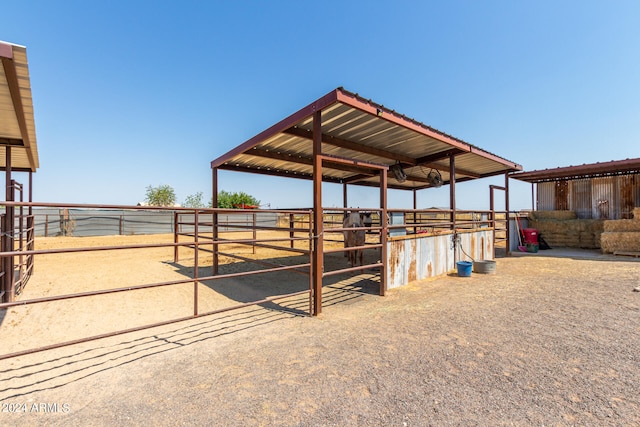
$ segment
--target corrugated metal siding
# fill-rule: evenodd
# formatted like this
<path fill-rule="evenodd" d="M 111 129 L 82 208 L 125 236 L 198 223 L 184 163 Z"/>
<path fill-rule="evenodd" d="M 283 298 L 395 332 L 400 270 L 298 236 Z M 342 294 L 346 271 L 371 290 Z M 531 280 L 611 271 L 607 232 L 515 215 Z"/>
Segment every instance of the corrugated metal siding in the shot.
<path fill-rule="evenodd" d="M 638 177 L 632 175 L 618 177 L 618 193 L 620 198 L 619 203 L 620 210 L 619 217 L 623 219 L 629 219 L 633 218 L 633 211 L 635 203 L 634 194 L 634 188 Z"/>
<path fill-rule="evenodd" d="M 570 200 L 570 205 L 569 209 L 575 212 L 578 218 L 583 219 L 589 219 L 592 215 L 591 208 L 592 204 L 591 199 L 592 194 L 591 191 L 591 179 L 580 179 L 572 181 L 572 196 Z"/>
<path fill-rule="evenodd" d="M 634 197 L 634 206 L 636 207 L 640 207 L 640 174 L 636 174 L 638 175 L 635 175 L 634 190 L 633 189 Z"/>
<path fill-rule="evenodd" d="M 569 181 L 565 180 L 555 181 L 555 210 L 569 210 L 569 200 L 571 199 Z"/>
<path fill-rule="evenodd" d="M 555 182 L 546 182 L 537 184 L 537 210 L 555 210 Z"/>
<path fill-rule="evenodd" d="M 601 178 L 592 178 L 592 219 L 615 219 L 614 179 L 614 177 L 603 177 Z"/>
<path fill-rule="evenodd" d="M 633 207 L 640 207 L 640 174 L 629 174 L 626 175 L 577 179 L 570 181 L 567 191 L 569 204 L 568 209 L 574 211 L 579 219 L 625 219 L 632 218 Z M 537 183 L 537 210 L 556 210 L 563 202 L 556 199 L 556 182 Z"/>
<path fill-rule="evenodd" d="M 419 235 L 414 237 L 388 241 L 387 278 L 388 289 L 399 287 L 414 281 L 446 274 L 455 269 L 455 257 L 453 241 L 453 234 L 443 234 L 441 235 Z M 475 260 L 482 260 L 493 259 L 493 229 L 478 231 L 459 233 L 460 241 L 463 250 Z M 459 253 L 459 259 L 468 259 L 463 253 Z"/>
<path fill-rule="evenodd" d="M 482 231 L 459 233 L 460 242 L 463 252 L 458 254 L 458 258 L 461 260 L 469 260 L 468 257 L 470 257 L 474 260 L 492 260 L 494 252 L 493 247 L 493 230 L 489 229 Z"/>

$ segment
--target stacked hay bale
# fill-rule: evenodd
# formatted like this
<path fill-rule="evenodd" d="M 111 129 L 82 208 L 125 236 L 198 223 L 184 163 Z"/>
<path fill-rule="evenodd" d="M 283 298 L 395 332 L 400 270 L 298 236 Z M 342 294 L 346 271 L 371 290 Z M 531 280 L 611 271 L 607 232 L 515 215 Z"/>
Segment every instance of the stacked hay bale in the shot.
<path fill-rule="evenodd" d="M 578 219 L 575 212 L 566 210 L 560 211 L 534 211 L 529 214 L 529 227 L 537 229 L 538 232 L 551 247 L 567 247 L 591 249 L 601 248 L 601 234 L 604 228 L 604 220 L 582 219 Z"/>
<path fill-rule="evenodd" d="M 611 220 L 604 221 L 604 231 L 601 238 L 601 245 L 603 253 L 630 252 L 640 252 L 640 208 L 634 208 L 633 213 L 633 219 Z"/>

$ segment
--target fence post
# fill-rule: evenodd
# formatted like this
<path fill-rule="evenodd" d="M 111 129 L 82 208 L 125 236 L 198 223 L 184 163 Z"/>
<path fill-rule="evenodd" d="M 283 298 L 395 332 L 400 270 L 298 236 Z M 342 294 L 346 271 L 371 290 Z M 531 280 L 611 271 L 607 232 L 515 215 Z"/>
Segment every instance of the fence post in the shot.
<path fill-rule="evenodd" d="M 176 244 L 177 244 L 179 239 L 178 236 L 178 230 L 177 226 L 178 220 L 178 211 L 174 211 L 173 220 L 173 224 L 174 244 Z M 174 247 L 174 262 L 178 263 L 179 259 L 179 247 L 176 245 Z"/>
<path fill-rule="evenodd" d="M 294 220 L 294 214 L 290 212 L 289 217 L 290 239 L 292 239 L 290 242 L 290 247 L 293 248 L 294 248 L 294 240 L 295 234 L 293 229 L 295 225 Z"/>
<path fill-rule="evenodd" d="M 194 259 L 194 317 L 198 317 L 198 281 L 199 273 L 198 275 L 199 263 L 199 214 L 198 216 L 199 211 L 196 209 L 194 212 L 194 246 L 195 250 Z"/>
<path fill-rule="evenodd" d="M 14 287 L 15 283 L 14 266 L 14 256 L 7 256 L 2 259 L 4 274 L 2 278 L 2 282 L 4 285 L 4 291 L 3 302 L 13 302 L 15 298 L 15 291 Z M 6 206 L 6 213 L 3 217 L 2 230 L 2 250 L 5 252 L 9 252 L 14 250 L 14 240 L 13 236 L 14 230 L 14 206 Z"/>
<path fill-rule="evenodd" d="M 2 276 L 0 278 L 0 303 L 9 302 L 8 299 L 7 278 L 8 274 L 7 265 L 7 258 L 0 258 L 0 271 L 2 272 Z M 0 250 L 6 253 L 7 249 L 6 240 L 9 238 L 6 234 L 6 214 L 2 214 L 0 217 L 0 229 L 3 233 L 0 233 Z"/>
<path fill-rule="evenodd" d="M 256 228 L 257 222 L 257 215 L 254 211 L 254 213 L 252 213 L 253 227 L 253 241 L 254 239 L 253 246 L 253 254 L 257 253 L 256 252 L 256 244 L 255 240 L 257 239 L 257 232 Z"/>
<path fill-rule="evenodd" d="M 309 315 L 312 316 L 314 315 L 313 309 L 314 295 L 314 279 L 314 272 L 313 268 L 314 264 L 314 251 L 313 220 L 313 211 L 311 210 L 307 212 L 308 218 L 308 228 L 309 262 Z"/>

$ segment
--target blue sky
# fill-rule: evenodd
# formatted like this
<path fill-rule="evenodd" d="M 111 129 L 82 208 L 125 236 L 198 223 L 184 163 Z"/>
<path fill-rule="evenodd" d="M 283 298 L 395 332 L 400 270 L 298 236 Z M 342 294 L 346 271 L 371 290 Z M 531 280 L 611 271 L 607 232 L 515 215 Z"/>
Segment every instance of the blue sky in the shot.
<path fill-rule="evenodd" d="M 201 190 L 207 198 L 211 195 L 210 161 L 333 89 L 340 86 L 461 139 L 520 164 L 529 170 L 640 157 L 640 1 L 563 1 L 323 1 L 37 1 L 23 0 L 4 4 L 0 40 L 27 46 L 41 167 L 34 176 L 34 200 L 48 202 L 135 204 L 144 199 L 146 187 L 167 184 L 174 188 L 179 202 Z M 312 205 L 311 182 L 220 172 L 220 189 L 247 192 L 272 207 L 307 207 Z M 504 184 L 503 176 L 457 186 L 458 208 L 488 209 L 489 184 Z M 418 192 L 418 207 L 448 206 L 448 188 Z M 531 187 L 511 180 L 511 208 L 519 209 L 531 207 Z M 378 205 L 377 191 L 349 187 L 350 206 L 371 207 Z M 324 191 L 324 206 L 342 205 L 341 186 L 327 185 Z M 390 192 L 390 207 L 411 207 L 411 192 Z"/>

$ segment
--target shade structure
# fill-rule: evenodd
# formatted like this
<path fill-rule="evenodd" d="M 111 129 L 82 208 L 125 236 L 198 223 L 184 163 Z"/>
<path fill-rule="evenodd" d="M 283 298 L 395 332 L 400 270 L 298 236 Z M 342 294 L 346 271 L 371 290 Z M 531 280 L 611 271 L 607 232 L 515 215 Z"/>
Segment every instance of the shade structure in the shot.
<path fill-rule="evenodd" d="M 313 180 L 313 113 L 320 111 L 322 127 L 322 154 L 328 158 L 323 159 L 322 181 L 378 187 L 380 178 L 378 174 L 359 164 L 378 164 L 390 167 L 388 187 L 398 189 L 420 189 L 435 186 L 428 174 L 438 171 L 444 185 L 453 180 L 459 182 L 523 170 L 522 166 L 417 121 L 339 87 L 211 162 L 213 168 Z M 450 159 L 455 156 L 455 177 L 451 176 Z M 331 162 L 330 157 L 338 159 L 349 159 L 351 163 Z M 403 176 L 393 172 L 402 169 Z"/>

